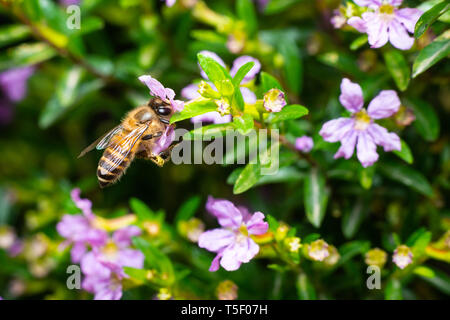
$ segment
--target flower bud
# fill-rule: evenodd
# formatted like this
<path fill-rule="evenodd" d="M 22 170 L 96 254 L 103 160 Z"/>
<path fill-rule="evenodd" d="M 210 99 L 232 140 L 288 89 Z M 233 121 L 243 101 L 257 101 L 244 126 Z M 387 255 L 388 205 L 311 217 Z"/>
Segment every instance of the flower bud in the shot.
<path fill-rule="evenodd" d="M 155 221 L 146 221 L 143 223 L 143 227 L 147 233 L 151 236 L 157 236 L 160 232 L 161 227 L 159 223 Z"/>
<path fill-rule="evenodd" d="M 335 246 L 331 245 L 328 248 L 329 256 L 324 259 L 324 263 L 329 266 L 333 266 L 334 265 L 339 261 L 340 257 L 340 255 L 338 251 Z"/>
<path fill-rule="evenodd" d="M 207 82 L 202 80 L 199 85 L 198 88 L 199 88 L 198 91 L 200 95 L 206 98 L 211 98 L 215 99 L 220 98 L 220 94 L 212 88 L 210 84 Z"/>
<path fill-rule="evenodd" d="M 365 263 L 368 265 L 374 265 L 383 268 L 387 260 L 387 253 L 379 248 L 375 248 L 370 250 L 365 254 Z"/>
<path fill-rule="evenodd" d="M 309 257 L 314 260 L 318 261 L 322 261 L 330 255 L 330 253 L 328 250 L 329 245 L 322 239 L 318 239 L 310 243 L 307 248 Z"/>
<path fill-rule="evenodd" d="M 305 135 L 296 139 L 295 143 L 295 147 L 296 149 L 305 153 L 307 153 L 311 151 L 314 145 L 313 139 L 310 137 Z"/>
<path fill-rule="evenodd" d="M 401 269 L 403 269 L 412 263 L 413 255 L 412 251 L 411 250 L 408 246 L 404 245 L 400 245 L 395 249 L 392 261 Z"/>
<path fill-rule="evenodd" d="M 5 249 L 9 249 L 14 243 L 16 239 L 16 236 L 12 228 L 11 228 L 7 226 L 1 226 L 0 229 L 0 248 Z"/>
<path fill-rule="evenodd" d="M 205 226 L 203 222 L 199 219 L 194 217 L 186 221 L 181 221 L 179 225 L 179 233 L 188 239 L 192 242 L 197 243 L 198 241 L 199 236 L 204 232 Z"/>
<path fill-rule="evenodd" d="M 275 233 L 275 237 L 276 241 L 280 241 L 284 239 L 286 236 L 289 230 L 289 226 L 283 223 L 281 223 L 279 227 L 277 229 Z"/>
<path fill-rule="evenodd" d="M 264 106 L 267 111 L 272 112 L 278 112 L 282 110 L 282 109 L 286 104 L 285 98 L 284 97 L 284 93 L 278 89 L 273 89 L 269 90 L 264 96 Z"/>
<path fill-rule="evenodd" d="M 224 98 L 223 98 L 219 100 L 215 100 L 215 102 L 218 107 L 217 111 L 223 116 L 230 113 L 230 109 L 231 109 L 229 102 Z"/>
<path fill-rule="evenodd" d="M 168 300 L 172 298 L 172 294 L 170 292 L 168 288 L 161 288 L 159 291 L 159 293 L 157 295 L 158 300 Z"/>
<path fill-rule="evenodd" d="M 216 290 L 216 294 L 219 300 L 236 300 L 238 296 L 238 289 L 237 285 L 233 282 L 229 280 L 225 280 L 225 281 L 220 282 Z"/>
<path fill-rule="evenodd" d="M 228 79 L 226 80 L 217 81 L 215 84 L 218 90 L 222 96 L 231 96 L 234 92 L 234 87 L 232 82 L 230 82 L 232 81 Z"/>
<path fill-rule="evenodd" d="M 285 244 L 290 252 L 295 253 L 297 253 L 302 246 L 302 245 L 300 242 L 300 238 L 296 237 L 289 237 L 284 240 Z"/>

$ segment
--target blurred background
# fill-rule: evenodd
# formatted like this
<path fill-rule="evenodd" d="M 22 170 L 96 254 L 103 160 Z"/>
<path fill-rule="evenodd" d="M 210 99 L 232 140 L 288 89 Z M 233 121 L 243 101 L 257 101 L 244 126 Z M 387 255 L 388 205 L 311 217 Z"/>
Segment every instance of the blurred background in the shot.
<path fill-rule="evenodd" d="M 382 50 L 373 50 L 363 41 L 361 46 L 354 41 L 361 35 L 354 30 L 336 30 L 330 20 L 339 6 L 346 5 L 346 1 L 328 0 L 282 0 L 250 1 L 255 14 L 248 17 L 247 9 L 230 0 L 180 0 L 169 8 L 163 0 L 82 0 L 78 1 L 24 0 L 0 0 L 0 225 L 24 241 L 25 251 L 16 258 L 0 248 L 0 295 L 5 298 L 60 299 L 89 298 L 85 292 L 68 292 L 65 286 L 65 268 L 71 262 L 68 253 L 56 250 L 62 239 L 54 227 L 64 214 L 77 212 L 68 194 L 75 187 L 82 189 L 82 197 L 91 199 L 95 214 L 110 218 L 130 212 L 130 198 L 138 198 L 154 211 L 163 209 L 168 226 L 174 225 L 174 218 L 181 205 L 196 195 L 200 204 L 195 213 L 210 229 L 217 224 L 203 209 L 208 195 L 231 200 L 296 227 L 301 238 L 316 232 L 339 249 L 342 261 L 331 273 L 310 270 L 317 298 L 384 298 L 386 293 L 367 291 L 364 254 L 369 248 L 378 247 L 393 251 L 396 236 L 401 243 L 422 226 L 432 233 L 431 242 L 439 242 L 450 228 L 450 212 L 448 206 L 450 159 L 447 124 L 450 109 L 449 62 L 445 59 L 412 81 L 401 94 L 403 112 L 384 123 L 388 129 L 401 130 L 401 137 L 408 144 L 414 159 L 410 166 L 393 154 L 381 154 L 382 159 L 367 177 L 356 159 L 333 161 L 332 156 L 337 147 L 321 141 L 317 134 L 324 121 L 340 116 L 343 110 L 338 101 L 340 81 L 347 76 L 362 85 L 367 102 L 382 89 L 398 89 L 385 64 Z M 178 100 L 182 88 L 200 78 L 196 55 L 201 49 L 216 52 L 230 66 L 235 58 L 244 54 L 259 58 L 263 70 L 279 79 L 291 102 L 305 105 L 311 112 L 306 118 L 286 124 L 286 129 L 292 137 L 306 133 L 314 137 L 317 148 L 312 155 L 326 167 L 327 186 L 331 192 L 324 221 L 318 230 L 305 219 L 303 199 L 303 174 L 307 164 L 301 161 L 296 164 L 297 173 L 257 187 L 238 195 L 233 195 L 233 186 L 226 181 L 237 165 L 175 165 L 170 162 L 161 169 L 149 161 L 135 160 L 120 182 L 109 188 L 99 189 L 95 171 L 102 152 L 94 150 L 82 158 L 76 159 L 81 150 L 120 122 L 126 112 L 150 99 L 147 88 L 136 78 L 148 73 L 176 92 Z M 215 286 L 225 279 L 231 279 L 239 286 L 239 298 L 268 299 L 297 299 L 299 287 L 292 286 L 292 274 L 265 267 L 271 263 L 257 261 L 232 274 L 221 271 L 204 279 L 201 275 L 184 280 L 198 298 L 215 297 Z M 450 292 L 449 244 L 432 258 L 427 257 L 427 267 L 440 276 L 431 280 L 411 272 L 402 281 L 404 298 L 448 298 Z M 417 41 L 414 49 L 404 55 L 410 66 L 418 52 L 449 26 L 440 19 Z M 74 13 L 66 8 L 72 4 L 78 5 L 81 13 L 80 29 L 66 27 Z M 189 253 L 203 257 L 205 269 L 194 274 L 206 273 L 212 256 L 192 245 Z M 125 297 L 149 299 L 157 292 L 151 289 L 137 289 Z M 359 209 L 355 225 L 348 226 L 344 223 Z M 423 1 L 404 1 L 410 7 L 418 7 Z M 38 255 L 40 241 L 45 244 L 46 254 Z M 180 127 L 193 128 L 188 120 L 179 123 Z"/>

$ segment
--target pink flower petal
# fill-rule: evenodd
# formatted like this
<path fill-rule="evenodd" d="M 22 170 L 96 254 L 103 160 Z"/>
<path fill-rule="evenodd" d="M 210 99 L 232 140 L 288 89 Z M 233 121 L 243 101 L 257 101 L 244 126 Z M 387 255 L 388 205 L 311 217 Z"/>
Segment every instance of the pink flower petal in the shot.
<path fill-rule="evenodd" d="M 74 263 L 79 263 L 86 252 L 87 250 L 86 245 L 83 243 L 79 242 L 74 244 L 71 250 L 71 261 Z"/>
<path fill-rule="evenodd" d="M 340 141 L 345 134 L 349 131 L 353 129 L 354 124 L 354 120 L 351 118 L 340 118 L 328 121 L 322 126 L 322 127 L 319 133 L 325 141 L 330 142 L 335 142 Z"/>
<path fill-rule="evenodd" d="M 235 239 L 235 235 L 232 231 L 224 229 L 214 229 L 202 233 L 199 238 L 198 243 L 199 247 L 204 248 L 208 250 L 213 252 L 217 252 L 233 243 L 234 239 Z"/>
<path fill-rule="evenodd" d="M 218 253 L 214 259 L 212 260 L 211 265 L 209 269 L 210 272 L 214 272 L 218 270 L 220 266 L 220 260 L 222 256 L 222 253 Z"/>
<path fill-rule="evenodd" d="M 242 216 L 239 210 L 235 207 L 233 203 L 227 200 L 221 199 L 215 199 L 211 196 L 209 196 L 206 206 L 206 209 L 218 219 L 219 224 L 225 228 L 238 229 L 241 225 L 242 221 Z"/>
<path fill-rule="evenodd" d="M 160 138 L 158 139 L 153 147 L 152 152 L 154 155 L 158 155 L 162 152 L 164 151 L 171 145 L 175 138 L 175 131 L 173 126 L 170 125 L 166 127 L 166 130 Z"/>
<path fill-rule="evenodd" d="M 199 88 L 197 84 L 190 84 L 182 89 L 181 92 L 181 96 L 186 99 L 191 100 L 193 100 L 201 96 L 200 95 L 198 92 L 198 90 Z"/>
<path fill-rule="evenodd" d="M 367 7 L 372 6 L 380 6 L 382 4 L 381 1 L 382 0 L 354 0 L 355 3 L 359 6 Z"/>
<path fill-rule="evenodd" d="M 118 253 L 118 258 L 117 265 L 121 267 L 125 266 L 134 268 L 138 269 L 142 269 L 144 266 L 144 257 L 143 253 L 138 250 L 128 248 L 126 249 L 120 250 Z"/>
<path fill-rule="evenodd" d="M 388 24 L 383 20 L 379 17 L 379 15 L 373 12 L 366 12 L 361 15 L 363 19 L 366 23 L 368 37 L 368 41 L 372 48 L 378 48 L 384 46 L 388 41 Z"/>
<path fill-rule="evenodd" d="M 367 110 L 370 117 L 374 119 L 380 119 L 389 117 L 398 111 L 401 104 L 400 100 L 395 90 L 383 90 L 370 102 Z"/>
<path fill-rule="evenodd" d="M 358 137 L 357 148 L 357 156 L 363 167 L 367 167 L 373 165 L 378 159 L 378 155 L 376 151 L 376 145 L 369 133 L 365 132 L 360 132 Z"/>
<path fill-rule="evenodd" d="M 394 150 L 401 151 L 401 143 L 400 139 L 397 134 L 388 132 L 385 128 L 377 124 L 371 123 L 367 129 L 367 131 L 370 135 L 375 143 L 383 147 L 386 152 Z"/>
<path fill-rule="evenodd" d="M 116 244 L 120 247 L 126 247 L 131 245 L 132 241 L 132 237 L 139 236 L 141 233 L 141 229 L 136 226 L 129 226 L 122 228 L 114 232 L 113 236 L 113 240 L 115 244 Z"/>
<path fill-rule="evenodd" d="M 157 80 L 153 78 L 149 75 L 144 75 L 137 78 L 148 87 L 150 91 L 152 96 L 158 97 L 162 99 L 167 99 L 167 93 L 165 87 Z"/>
<path fill-rule="evenodd" d="M 339 97 L 341 104 L 348 110 L 353 113 L 358 112 L 362 107 L 364 102 L 363 100 L 363 96 L 361 87 L 356 83 L 351 82 L 349 79 L 345 78 L 342 81 L 340 86 L 341 90 L 341 94 Z"/>
<path fill-rule="evenodd" d="M 357 139 L 358 137 L 358 132 L 355 130 L 351 130 L 346 132 L 346 134 L 342 137 L 341 142 L 341 146 L 338 150 L 334 156 L 335 159 L 342 157 L 346 159 L 348 159 L 352 157 Z"/>
<path fill-rule="evenodd" d="M 256 235 L 261 235 L 266 233 L 269 227 L 268 223 L 264 221 L 265 217 L 263 213 L 258 211 L 254 213 L 251 217 L 246 223 L 247 229 L 249 234 Z"/>
<path fill-rule="evenodd" d="M 421 10 L 413 8 L 402 8 L 404 9 L 400 9 L 395 12 L 396 18 L 399 22 L 401 22 L 410 33 L 414 33 L 416 23 L 422 14 L 423 13 Z"/>
<path fill-rule="evenodd" d="M 211 111 L 201 115 L 195 116 L 191 118 L 191 122 L 194 123 L 203 123 L 212 122 L 215 124 L 227 123 L 232 121 L 232 116 L 230 115 L 226 115 L 222 116 L 219 112 L 215 111 Z"/>
<path fill-rule="evenodd" d="M 220 264 L 225 270 L 229 271 L 233 271 L 238 270 L 242 262 L 238 260 L 236 254 L 236 249 L 233 244 L 232 246 L 226 248 L 223 252 L 222 259 L 221 257 Z"/>
<path fill-rule="evenodd" d="M 414 38 L 410 36 L 409 35 L 405 27 L 401 23 L 396 20 L 393 20 L 389 25 L 389 40 L 392 45 L 397 48 L 401 50 L 407 50 L 411 48 L 413 46 L 414 42 Z"/>
<path fill-rule="evenodd" d="M 255 104 L 257 100 L 257 98 L 255 94 L 249 89 L 245 87 L 240 87 L 240 90 L 242 94 L 244 102 L 248 104 Z"/>
<path fill-rule="evenodd" d="M 358 31 L 362 33 L 366 33 L 367 31 L 367 29 L 366 22 L 362 19 L 359 17 L 356 16 L 352 17 L 347 20 L 347 24 L 348 24 L 354 28 Z"/>
<path fill-rule="evenodd" d="M 401 5 L 403 1 L 404 0 L 388 0 L 388 2 L 392 5 L 396 7 Z"/>
<path fill-rule="evenodd" d="M 86 275 L 91 275 L 100 278 L 106 278 L 110 277 L 111 273 L 111 270 L 105 266 L 97 259 L 96 254 L 92 251 L 87 253 L 86 253 L 81 260 L 80 264 L 82 272 Z"/>

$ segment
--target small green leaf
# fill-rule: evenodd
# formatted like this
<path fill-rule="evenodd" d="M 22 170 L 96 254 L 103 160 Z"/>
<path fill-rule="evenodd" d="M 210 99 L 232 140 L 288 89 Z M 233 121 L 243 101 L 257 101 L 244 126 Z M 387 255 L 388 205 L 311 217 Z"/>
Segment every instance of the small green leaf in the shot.
<path fill-rule="evenodd" d="M 147 220 L 151 220 L 155 218 L 156 216 L 153 210 L 152 210 L 142 201 L 136 198 L 131 198 L 130 201 L 130 206 L 134 214 L 136 214 L 139 220 L 143 221 Z"/>
<path fill-rule="evenodd" d="M 175 225 L 177 225 L 180 221 L 184 221 L 189 219 L 194 216 L 200 204 L 201 200 L 202 199 L 198 196 L 194 196 L 190 198 L 185 202 L 184 202 L 178 210 L 175 216 Z"/>
<path fill-rule="evenodd" d="M 292 105 L 288 105 L 284 107 L 281 111 L 272 113 L 270 115 L 268 118 L 268 122 L 273 123 L 289 120 L 297 119 L 306 115 L 310 112 L 308 110 L 306 107 L 299 105 L 296 104 Z"/>
<path fill-rule="evenodd" d="M 217 106 L 214 101 L 210 99 L 199 98 L 189 103 L 186 103 L 182 111 L 173 114 L 170 120 L 170 124 L 183 120 L 191 118 L 198 115 L 213 111 L 217 111 Z"/>
<path fill-rule="evenodd" d="M 249 62 L 248 62 L 239 68 L 232 81 L 234 85 L 236 90 L 238 90 L 240 84 L 249 71 L 252 69 L 255 63 L 251 61 Z"/>
<path fill-rule="evenodd" d="M 251 115 L 247 114 L 242 115 L 244 116 L 237 116 L 233 117 L 233 124 L 238 131 L 243 135 L 245 135 L 252 131 L 254 127 L 254 121 Z"/>
<path fill-rule="evenodd" d="M 257 19 L 254 5 L 252 1 L 250 0 L 238 0 L 236 3 L 236 8 L 237 14 L 240 20 L 244 21 L 246 25 L 247 33 L 250 35 L 252 35 L 257 31 L 258 27 Z"/>
<path fill-rule="evenodd" d="M 352 238 L 358 230 L 360 225 L 363 220 L 366 213 L 366 207 L 363 200 L 360 197 L 356 202 L 351 209 L 346 212 L 345 213 L 342 220 L 342 225 L 341 225 L 344 236 L 348 239 Z"/>
<path fill-rule="evenodd" d="M 272 0 L 267 3 L 267 4 L 264 9 L 264 13 L 269 15 L 270 14 L 276 14 L 281 12 L 285 10 L 294 4 L 300 1 L 301 0 Z"/>
<path fill-rule="evenodd" d="M 443 272 L 429 267 L 420 266 L 415 269 L 414 273 L 420 276 L 423 280 L 427 282 L 448 296 L 450 293 L 450 277 Z M 423 270 L 424 267 L 428 270 Z"/>
<path fill-rule="evenodd" d="M 262 88 L 264 93 L 268 91 L 273 88 L 279 89 L 279 90 L 283 91 L 283 89 L 281 85 L 277 79 L 271 75 L 263 71 L 262 73 L 261 71 L 261 78 Z"/>
<path fill-rule="evenodd" d="M 315 300 L 316 298 L 316 293 L 314 288 L 306 275 L 307 274 L 301 273 L 297 278 L 296 284 L 297 292 L 299 299 L 304 300 Z"/>
<path fill-rule="evenodd" d="M 234 128 L 233 124 L 229 123 L 223 124 L 213 124 L 205 126 L 200 127 L 192 130 L 184 135 L 182 139 L 189 140 L 204 140 L 209 141 L 213 138 L 215 138 L 226 135 L 227 131 L 235 129 Z"/>
<path fill-rule="evenodd" d="M 431 186 L 425 177 L 419 172 L 408 166 L 401 164 L 393 162 L 386 162 L 381 166 L 378 167 L 384 175 L 388 178 L 399 182 L 415 190 L 424 195 L 429 197 L 433 196 L 433 190 Z"/>
<path fill-rule="evenodd" d="M 398 88 L 402 91 L 404 91 L 407 89 L 410 79 L 410 69 L 404 57 L 400 51 L 396 50 L 390 50 L 385 52 L 384 53 L 384 59 L 387 67 Z"/>
<path fill-rule="evenodd" d="M 359 171 L 359 177 L 360 183 L 363 188 L 367 190 L 372 186 L 373 179 L 375 172 L 376 165 L 373 165 L 366 168 L 361 167 Z"/>
<path fill-rule="evenodd" d="M 235 194 L 239 194 L 244 192 L 248 190 L 253 186 L 256 184 L 260 177 L 260 165 L 257 163 L 254 164 L 250 163 L 248 164 L 247 164 L 238 177 L 234 185 L 233 192 Z"/>
<path fill-rule="evenodd" d="M 399 151 L 397 150 L 393 150 L 393 153 L 403 160 L 409 164 L 412 164 L 414 159 L 411 151 L 409 147 L 404 140 L 401 140 L 401 150 Z"/>
<path fill-rule="evenodd" d="M 413 64 L 413 73 L 412 77 L 414 78 L 428 69 L 438 62 L 442 59 L 450 55 L 450 30 L 448 30 L 432 41 L 428 46 L 421 50 Z"/>
<path fill-rule="evenodd" d="M 361 72 L 357 63 L 357 59 L 353 56 L 343 52 L 334 51 L 330 51 L 322 54 L 318 56 L 318 60 L 323 63 L 330 66 L 335 68 L 345 73 L 353 75 L 358 77 L 363 75 L 363 72 Z"/>
<path fill-rule="evenodd" d="M 24 39 L 31 33 L 29 27 L 24 25 L 8 25 L 0 28 L 0 47 L 2 47 Z"/>
<path fill-rule="evenodd" d="M 279 50 L 283 56 L 284 60 L 284 72 L 287 84 L 293 92 L 299 94 L 302 88 L 303 74 L 303 70 L 302 59 L 299 48 L 293 39 L 286 37 L 284 39 L 280 39 Z"/>
<path fill-rule="evenodd" d="M 325 215 L 329 194 L 328 190 L 326 189 L 325 182 L 325 177 L 319 172 L 317 168 L 312 168 L 307 176 L 305 180 L 304 191 L 304 198 L 306 215 L 310 223 L 316 227 L 316 228 L 320 227 Z"/>
<path fill-rule="evenodd" d="M 414 36 L 417 38 L 424 34 L 426 30 L 430 27 L 432 23 L 438 19 L 439 17 L 450 9 L 450 3 L 447 1 L 442 1 L 434 6 L 430 9 L 421 15 L 415 26 Z"/>
<path fill-rule="evenodd" d="M 226 80 L 231 80 L 231 77 L 226 69 L 222 66 L 216 61 L 213 59 L 200 53 L 197 55 L 199 63 L 201 67 L 208 77 L 208 79 L 214 83 L 217 81 Z"/>
<path fill-rule="evenodd" d="M 366 35 L 362 35 L 355 39 L 350 45 L 350 49 L 353 50 L 353 51 L 358 49 L 364 45 L 368 42 L 368 36 Z"/>
<path fill-rule="evenodd" d="M 416 118 L 413 124 L 418 133 L 427 141 L 435 141 L 439 136 L 440 128 L 440 124 L 439 119 L 433 107 L 426 101 L 415 98 L 410 98 L 404 102 L 413 109 Z"/>
<path fill-rule="evenodd" d="M 56 51 L 49 45 L 45 43 L 38 42 L 36 43 L 28 43 L 22 44 L 17 46 L 3 51 L 4 53 L 0 54 L 0 71 L 11 68 L 15 68 L 29 65 L 33 65 L 50 59 L 56 55 Z"/>
<path fill-rule="evenodd" d="M 393 278 L 388 281 L 388 282 L 386 286 L 385 293 L 385 299 L 388 300 L 402 300 L 403 298 L 402 293 L 402 289 L 400 281 L 397 279 Z"/>

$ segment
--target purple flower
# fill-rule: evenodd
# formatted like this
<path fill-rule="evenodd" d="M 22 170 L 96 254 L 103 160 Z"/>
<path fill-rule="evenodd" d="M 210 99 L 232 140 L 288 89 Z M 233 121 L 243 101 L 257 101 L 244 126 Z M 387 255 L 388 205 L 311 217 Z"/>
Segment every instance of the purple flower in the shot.
<path fill-rule="evenodd" d="M 364 168 L 370 166 L 378 160 L 378 155 L 376 151 L 376 146 L 379 145 L 383 147 L 384 151 L 401 150 L 400 138 L 394 133 L 390 133 L 383 127 L 375 123 L 374 120 L 385 118 L 390 116 L 397 112 L 401 104 L 396 92 L 392 90 L 383 90 L 370 102 L 367 111 L 363 107 L 363 97 L 361 88 L 358 84 L 352 83 L 349 79 L 343 78 L 341 85 L 341 94 L 339 98 L 340 102 L 346 109 L 352 113 L 351 118 L 340 118 L 328 121 L 322 127 L 319 133 L 325 141 L 332 142 L 341 141 L 341 146 L 334 156 L 335 159 L 342 157 L 348 159 L 352 157 L 356 144 L 357 152 L 357 156 Z"/>
<path fill-rule="evenodd" d="M 352 17 L 348 20 L 348 24 L 354 27 L 360 32 L 364 32 L 368 34 L 368 41 L 372 48 L 378 48 L 383 46 L 389 41 L 395 47 L 401 50 L 407 50 L 411 48 L 414 42 L 414 38 L 409 36 L 408 32 L 413 34 L 415 25 L 422 13 L 419 9 L 409 8 L 398 9 L 403 0 L 354 0 L 354 2 L 360 6 L 368 7 L 370 10 L 362 14 L 362 17 Z"/>
<path fill-rule="evenodd" d="M 106 231 L 99 229 L 95 226 L 95 215 L 91 212 L 92 203 L 87 199 L 80 199 L 80 189 L 77 188 L 72 190 L 71 195 L 72 199 L 78 208 L 82 210 L 83 215 L 64 215 L 61 221 L 57 224 L 56 228 L 59 234 L 67 240 L 62 243 L 63 247 L 73 244 L 71 251 L 71 258 L 73 262 L 79 262 L 87 250 L 86 246 L 89 245 L 92 247 L 102 245 L 107 241 L 107 235 Z"/>
<path fill-rule="evenodd" d="M 284 92 L 278 89 L 274 88 L 268 91 L 264 96 L 264 100 L 263 105 L 266 110 L 270 112 L 280 112 L 287 103 L 284 97 Z"/>
<path fill-rule="evenodd" d="M 35 68 L 32 66 L 23 67 L 10 69 L 0 73 L 0 87 L 3 92 L 8 99 L 13 102 L 17 102 L 21 100 L 26 96 L 27 88 L 27 82 L 29 78 L 34 72 Z"/>
<path fill-rule="evenodd" d="M 169 7 L 173 6 L 176 2 L 176 0 L 165 0 L 166 5 Z"/>
<path fill-rule="evenodd" d="M 229 201 L 222 199 L 215 199 L 210 196 L 206 205 L 206 209 L 217 218 L 219 223 L 223 227 L 204 232 L 200 236 L 198 242 L 199 246 L 217 254 L 213 260 L 209 271 L 217 271 L 219 268 L 219 263 L 226 271 L 233 271 L 238 269 L 242 263 L 248 263 L 259 251 L 259 247 L 250 236 L 253 235 L 260 235 L 266 233 L 268 229 L 268 223 L 264 221 L 264 214 L 258 211 L 252 215 L 244 208 L 237 207 Z"/>
<path fill-rule="evenodd" d="M 79 0 L 61 0 L 58 2 L 62 5 L 67 7 L 71 5 L 79 5 L 81 1 Z"/>
<path fill-rule="evenodd" d="M 395 250 L 393 256 L 393 262 L 401 269 L 403 269 L 412 263 L 413 259 L 413 254 L 411 250 L 408 246 L 404 245 L 399 245 Z"/>
<path fill-rule="evenodd" d="M 250 56 L 241 56 L 234 60 L 232 67 L 230 71 L 230 75 L 233 76 L 236 74 L 240 67 L 248 62 L 253 62 L 255 63 L 251 70 L 247 74 L 242 81 L 243 84 L 247 83 L 253 80 L 259 72 L 261 68 L 260 61 Z M 199 87 L 197 84 L 191 84 L 182 89 L 181 93 L 184 98 L 191 100 L 198 98 L 201 95 L 198 93 Z M 246 87 L 241 86 L 240 89 L 243 96 L 244 101 L 248 104 L 252 104 L 256 103 L 256 96 L 251 90 Z M 200 52 L 203 55 L 209 57 L 213 59 L 225 68 L 227 67 L 223 60 L 215 53 L 210 51 L 205 50 Z M 201 75 L 205 80 L 209 80 L 205 72 L 204 72 L 199 65 Z M 213 83 L 207 82 L 213 89 L 216 89 Z M 193 120 L 193 122 L 201 122 L 197 120 Z"/>
<path fill-rule="evenodd" d="M 296 139 L 295 144 L 296 149 L 303 152 L 307 153 L 311 151 L 314 145 L 313 139 L 310 137 L 305 135 Z"/>
<path fill-rule="evenodd" d="M 152 151 L 155 155 L 158 155 L 169 147 L 174 140 L 175 138 L 175 131 L 173 126 L 169 125 L 170 126 L 167 126 L 165 131 L 161 137 L 156 141 Z"/>
<path fill-rule="evenodd" d="M 81 261 L 81 268 L 85 277 L 82 285 L 85 290 L 94 294 L 96 300 L 119 300 L 122 295 L 122 279 L 128 277 L 123 270 L 124 266 L 140 269 L 142 269 L 144 264 L 144 256 L 140 251 L 130 248 L 132 237 L 140 235 L 142 230 L 135 226 L 130 226 L 118 230 L 113 234 L 112 238 L 107 240 L 103 245 L 94 247 L 93 250 L 85 254 Z"/>
<path fill-rule="evenodd" d="M 232 121 L 232 118 L 230 114 L 224 115 L 222 116 L 219 112 L 215 111 L 211 111 L 201 115 L 196 116 L 192 118 L 191 117 L 191 122 L 194 123 L 211 122 L 215 124 L 220 124 L 227 123 Z"/>
<path fill-rule="evenodd" d="M 158 97 L 170 103 L 175 111 L 181 111 L 184 106 L 184 102 L 178 100 L 174 100 L 175 94 L 173 90 L 169 88 L 165 88 L 159 81 L 153 78 L 149 75 L 144 75 L 137 78 L 148 87 L 152 96 Z"/>

